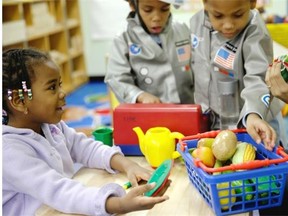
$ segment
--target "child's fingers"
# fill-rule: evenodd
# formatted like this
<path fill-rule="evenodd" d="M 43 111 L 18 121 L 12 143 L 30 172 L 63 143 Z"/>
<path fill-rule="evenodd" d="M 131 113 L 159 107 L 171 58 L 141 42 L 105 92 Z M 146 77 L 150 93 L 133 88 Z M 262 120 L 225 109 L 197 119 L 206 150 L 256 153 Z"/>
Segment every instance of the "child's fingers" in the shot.
<path fill-rule="evenodd" d="M 268 134 L 265 141 L 266 141 L 265 145 L 267 149 L 271 151 L 275 145 L 276 137 L 277 136 L 276 133 L 272 127 L 269 127 L 270 131 L 269 129 Z"/>
<path fill-rule="evenodd" d="M 133 189 L 133 191 L 137 192 L 136 193 L 136 196 L 142 195 L 146 192 L 152 190 L 156 185 L 156 184 L 154 181 L 153 183 L 142 185 L 139 186 Z M 132 190 L 130 191 L 132 192 Z"/>
<path fill-rule="evenodd" d="M 269 86 L 270 72 L 271 74 L 272 65 L 269 65 L 269 66 L 266 72 L 265 79 L 266 84 Z"/>
<path fill-rule="evenodd" d="M 261 141 L 260 133 L 259 135 L 258 133 L 254 127 L 253 128 L 249 129 L 251 128 L 248 129 L 247 127 L 247 131 L 252 138 L 254 141 L 255 139 L 255 141 L 258 145 Z"/>

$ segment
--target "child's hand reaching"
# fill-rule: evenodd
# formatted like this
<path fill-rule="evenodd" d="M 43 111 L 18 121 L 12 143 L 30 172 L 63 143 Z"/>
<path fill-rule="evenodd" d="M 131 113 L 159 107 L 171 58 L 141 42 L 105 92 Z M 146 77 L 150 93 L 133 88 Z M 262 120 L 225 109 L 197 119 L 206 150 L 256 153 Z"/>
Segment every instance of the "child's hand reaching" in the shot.
<path fill-rule="evenodd" d="M 125 171 L 127 176 L 132 186 L 132 187 L 137 186 L 139 181 L 143 180 L 148 181 L 152 173 L 153 172 L 142 167 L 135 163 L 134 163 L 130 165 L 125 169 Z"/>
<path fill-rule="evenodd" d="M 140 103 L 161 103 L 161 100 L 157 97 L 149 93 L 145 92 L 141 93 L 137 98 L 137 101 L 135 102 Z"/>
<path fill-rule="evenodd" d="M 276 133 L 272 127 L 265 121 L 260 118 L 257 114 L 253 113 L 252 113 L 248 115 L 246 124 L 246 128 L 248 133 L 258 144 L 262 141 L 264 142 L 265 148 L 271 151 L 275 145 L 276 137 Z"/>
<path fill-rule="evenodd" d="M 149 197 L 142 195 L 146 192 L 152 189 L 157 184 L 153 183 L 151 184 L 147 184 L 135 187 L 130 190 L 129 193 L 122 197 L 111 197 L 107 199 L 106 206 L 106 210 L 108 213 L 115 214 L 113 213 L 123 214 L 134 211 L 144 210 L 153 208 L 156 204 L 163 202 L 170 198 L 167 196 Z"/>
<path fill-rule="evenodd" d="M 139 181 L 142 180 L 148 181 L 152 173 L 152 171 L 146 169 L 140 166 L 136 163 L 120 154 L 115 154 L 111 159 L 110 164 L 111 162 L 111 167 L 116 170 L 123 172 L 125 172 L 132 186 L 137 186 Z"/>

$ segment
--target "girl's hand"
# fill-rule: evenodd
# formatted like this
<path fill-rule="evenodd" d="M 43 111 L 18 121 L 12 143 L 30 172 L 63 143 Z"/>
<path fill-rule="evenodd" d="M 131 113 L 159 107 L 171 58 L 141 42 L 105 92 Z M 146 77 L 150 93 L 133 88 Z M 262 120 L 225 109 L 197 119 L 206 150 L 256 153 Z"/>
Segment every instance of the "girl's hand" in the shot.
<path fill-rule="evenodd" d="M 149 93 L 145 92 L 144 92 L 140 94 L 137 98 L 136 102 L 139 103 L 161 103 L 161 100 L 157 97 Z"/>
<path fill-rule="evenodd" d="M 119 214 L 123 214 L 134 211 L 145 210 L 153 208 L 156 204 L 163 202 L 169 198 L 168 196 L 152 197 L 147 197 L 143 195 L 146 192 L 154 188 L 156 184 L 152 183 L 153 184 L 148 184 L 139 186 L 132 188 L 126 196 L 122 197 L 109 197 L 106 202 L 106 210 L 108 213 L 115 214 L 115 213 Z"/>
<path fill-rule="evenodd" d="M 127 176 L 132 186 L 133 187 L 138 186 L 138 182 L 141 180 L 143 180 L 148 181 L 151 176 L 152 172 L 153 172 L 152 170 L 148 170 L 142 167 L 135 163 L 129 165 L 125 170 Z"/>
<path fill-rule="evenodd" d="M 148 170 L 140 166 L 136 163 L 128 158 L 124 156 L 119 154 L 115 154 L 111 159 L 111 167 L 116 170 L 126 173 L 127 176 L 132 185 L 132 187 L 137 186 L 139 181 L 142 180 L 148 181 L 153 171 L 152 170 Z"/>
<path fill-rule="evenodd" d="M 248 115 L 246 123 L 246 129 L 248 133 L 258 144 L 262 141 L 264 142 L 265 148 L 271 151 L 272 151 L 274 146 L 275 146 L 276 137 L 276 133 L 272 127 L 265 121 L 260 118 L 257 114 L 253 113 L 252 113 Z"/>

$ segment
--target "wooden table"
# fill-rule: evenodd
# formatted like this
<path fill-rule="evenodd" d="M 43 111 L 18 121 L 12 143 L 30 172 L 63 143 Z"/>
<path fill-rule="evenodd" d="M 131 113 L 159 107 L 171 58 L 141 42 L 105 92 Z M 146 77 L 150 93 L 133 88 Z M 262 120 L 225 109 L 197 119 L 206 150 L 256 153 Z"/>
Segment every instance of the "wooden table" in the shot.
<path fill-rule="evenodd" d="M 204 200 L 200 194 L 194 186 L 190 182 L 187 173 L 185 165 L 179 161 L 175 161 L 173 168 L 169 177 L 171 183 L 165 194 L 169 196 L 169 200 L 157 205 L 155 205 L 153 209 L 142 211 L 134 212 L 124 215 L 129 216 L 140 216 L 144 215 L 157 216 L 167 216 L 171 215 L 176 216 L 213 216 L 215 215 L 210 207 Z M 82 183 L 88 186 L 94 186 L 99 187 L 104 184 L 108 182 L 114 182 L 122 185 L 127 182 L 127 178 L 125 174 L 121 173 L 112 175 L 102 170 L 93 169 L 85 168 L 81 168 L 75 175 L 73 179 Z M 36 216 L 66 216 L 71 215 L 75 216 L 75 214 L 65 214 L 55 210 L 43 204 L 36 212 Z M 149 168 L 149 166 L 146 161 L 144 157 L 128 157 L 132 160 L 144 167 Z M 244 213 L 242 214 L 238 214 L 238 216 L 248 216 L 250 213 Z"/>

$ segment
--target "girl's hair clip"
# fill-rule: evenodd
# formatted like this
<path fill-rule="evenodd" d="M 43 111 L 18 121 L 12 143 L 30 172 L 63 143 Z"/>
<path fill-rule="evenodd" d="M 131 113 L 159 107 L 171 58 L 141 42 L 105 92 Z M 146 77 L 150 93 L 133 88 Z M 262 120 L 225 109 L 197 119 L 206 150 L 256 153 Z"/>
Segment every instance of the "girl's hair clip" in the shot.
<path fill-rule="evenodd" d="M 21 100 L 24 100 L 23 90 L 22 89 L 18 89 L 18 94 Z"/>
<path fill-rule="evenodd" d="M 31 100 L 32 100 L 32 90 L 30 89 L 26 90 L 28 91 L 28 99 Z"/>
<path fill-rule="evenodd" d="M 12 90 L 10 89 L 7 90 L 8 100 L 12 101 L 10 100 L 12 100 Z"/>
<path fill-rule="evenodd" d="M 27 88 L 26 81 L 22 81 L 22 87 L 25 93 L 26 91 L 27 93 Z"/>

